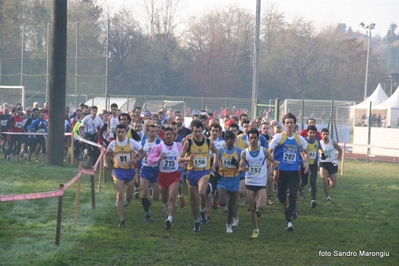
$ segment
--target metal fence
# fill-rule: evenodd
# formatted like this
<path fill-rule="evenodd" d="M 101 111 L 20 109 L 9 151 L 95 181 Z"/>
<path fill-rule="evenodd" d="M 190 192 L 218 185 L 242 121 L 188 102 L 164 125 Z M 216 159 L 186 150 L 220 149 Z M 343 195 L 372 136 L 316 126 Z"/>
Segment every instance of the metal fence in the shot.
<path fill-rule="evenodd" d="M 297 116 L 297 124 L 301 127 L 305 126 L 308 118 L 312 118 L 316 119 L 316 124 L 327 124 L 344 125 L 353 126 L 353 118 L 352 111 L 357 102 L 351 101 L 343 101 L 311 100 L 307 100 L 287 99 L 280 104 L 280 113 L 282 117 L 285 114 L 290 112 Z"/>
<path fill-rule="evenodd" d="M 25 86 L 26 105 L 29 106 L 34 102 L 38 102 L 42 103 L 47 101 L 48 93 L 49 62 L 50 24 L 37 26 L 18 26 L 11 28 L 7 28 L 7 32 L 12 32 L 11 36 L 20 36 L 19 42 L 14 39 L 13 44 L 7 47 L 3 47 L 0 56 L 0 85 L 9 86 Z M 107 34 L 99 31 L 99 27 L 93 23 L 87 22 L 81 22 L 79 23 L 69 23 L 67 27 L 68 40 L 67 47 L 67 68 L 66 89 L 67 95 L 73 95 L 73 103 L 76 104 L 86 98 L 86 94 L 105 94 L 107 85 L 107 64 L 108 56 L 106 44 L 108 38 Z M 4 102 L 7 99 L 0 99 Z"/>
<path fill-rule="evenodd" d="M 196 97 L 174 96 L 156 95 L 158 96 L 145 95 L 112 95 L 112 97 L 119 98 L 125 98 L 127 103 L 132 103 L 131 99 L 135 99 L 134 106 L 127 106 L 127 110 L 131 110 L 135 107 L 141 107 L 143 111 L 148 110 L 152 112 L 157 112 L 161 107 L 168 109 L 179 110 L 184 116 L 191 116 L 194 110 L 199 110 L 197 111 L 205 110 L 219 115 L 225 112 L 229 114 L 237 115 L 241 113 L 247 113 L 250 117 L 251 113 L 251 106 L 252 102 L 251 99 L 235 98 Z M 89 105 L 94 105 L 94 97 L 104 97 L 104 95 L 90 95 L 90 97 L 86 96 L 83 99 L 80 95 L 78 100 L 81 100 Z M 108 101 L 107 107 L 105 106 L 97 107 L 102 108 L 109 109 L 110 101 Z M 73 96 L 67 96 L 71 103 L 72 103 L 74 99 Z"/>
<path fill-rule="evenodd" d="M 307 119 L 312 118 L 316 119 L 316 127 L 320 130 L 327 127 L 330 131 L 330 137 L 339 142 L 344 142 L 348 143 L 350 140 L 350 129 L 353 125 L 353 112 L 356 102 L 347 101 L 305 100 L 286 99 L 280 106 L 280 113 L 281 117 L 290 112 L 296 115 L 298 128 L 301 130 L 307 127 Z"/>

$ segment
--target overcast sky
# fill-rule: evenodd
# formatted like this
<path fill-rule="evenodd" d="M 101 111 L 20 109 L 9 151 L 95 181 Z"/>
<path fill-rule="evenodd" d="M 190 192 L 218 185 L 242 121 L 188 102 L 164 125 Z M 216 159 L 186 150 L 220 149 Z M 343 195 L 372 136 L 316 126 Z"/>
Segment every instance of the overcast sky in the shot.
<path fill-rule="evenodd" d="M 380 34 L 383 38 L 386 34 L 390 24 L 394 23 L 399 26 L 399 0 L 288 0 L 270 1 L 262 0 L 261 5 L 263 10 L 269 3 L 277 3 L 278 10 L 285 13 L 287 21 L 291 21 L 296 16 L 302 16 L 308 20 L 313 21 L 318 28 L 328 25 L 339 23 L 345 23 L 355 31 L 365 31 L 359 25 L 361 21 L 367 25 L 371 23 L 377 23 L 372 35 Z M 212 9 L 222 8 L 229 5 L 234 4 L 247 9 L 255 14 L 257 0 L 181 0 L 180 8 L 182 17 L 197 14 L 201 15 Z M 110 8 L 118 8 L 125 6 L 138 10 L 137 6 L 142 8 L 144 0 L 98 0 L 104 3 L 112 3 Z M 155 0 L 159 2 L 165 0 Z M 399 33 L 399 27 L 396 32 Z"/>

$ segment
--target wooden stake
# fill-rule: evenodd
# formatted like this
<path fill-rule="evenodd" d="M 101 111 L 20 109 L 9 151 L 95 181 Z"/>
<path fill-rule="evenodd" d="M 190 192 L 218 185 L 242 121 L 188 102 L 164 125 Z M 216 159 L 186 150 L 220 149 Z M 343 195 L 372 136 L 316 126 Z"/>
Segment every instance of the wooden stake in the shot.
<path fill-rule="evenodd" d="M 74 156 L 74 134 L 72 131 L 71 136 L 71 164 L 73 164 L 75 159 Z"/>
<path fill-rule="evenodd" d="M 58 206 L 57 219 L 56 232 L 55 245 L 58 246 L 60 245 L 61 227 L 62 214 L 62 210 L 63 196 L 59 196 L 58 202 Z M 60 184 L 59 188 L 61 189 L 65 186 L 62 184 Z"/>
<path fill-rule="evenodd" d="M 101 189 L 101 185 L 103 176 L 103 160 L 101 157 L 100 162 L 99 177 L 98 186 L 98 190 L 100 193 Z"/>
<path fill-rule="evenodd" d="M 346 147 L 346 143 L 344 143 L 343 147 L 343 151 L 341 161 L 341 177 L 344 173 L 344 167 L 345 155 Z"/>
<path fill-rule="evenodd" d="M 79 205 L 80 190 L 81 182 L 81 177 L 80 177 L 77 182 L 76 192 L 75 201 L 74 219 L 74 225 L 78 224 L 77 223 L 77 220 Z M 82 162 L 79 162 L 79 169 L 82 169 Z"/>
<path fill-rule="evenodd" d="M 91 177 L 91 190 L 92 206 L 93 211 L 95 208 L 95 188 L 94 175 L 89 176 Z"/>

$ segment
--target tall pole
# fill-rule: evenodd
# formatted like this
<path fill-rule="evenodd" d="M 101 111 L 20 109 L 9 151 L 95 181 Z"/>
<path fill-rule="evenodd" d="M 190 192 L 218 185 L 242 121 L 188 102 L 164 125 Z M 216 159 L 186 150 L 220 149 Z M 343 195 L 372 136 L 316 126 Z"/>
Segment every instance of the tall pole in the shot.
<path fill-rule="evenodd" d="M 369 102 L 368 115 L 368 137 L 367 146 L 366 163 L 370 162 L 369 161 L 370 152 L 370 148 L 369 146 L 371 142 L 371 115 L 372 105 L 372 101 Z"/>
<path fill-rule="evenodd" d="M 21 37 L 21 62 L 20 73 L 21 71 L 20 76 L 20 86 L 23 86 L 23 73 L 24 57 L 24 44 L 25 30 L 25 26 L 22 26 Z"/>
<path fill-rule="evenodd" d="M 76 24 L 75 41 L 75 85 L 74 83 L 75 91 L 75 106 L 79 105 L 78 104 L 77 100 L 78 96 L 77 90 L 77 86 L 78 68 L 78 48 L 79 30 L 79 23 L 77 20 Z"/>
<path fill-rule="evenodd" d="M 106 109 L 108 109 L 110 104 L 109 94 L 108 87 L 108 72 L 109 54 L 109 33 L 110 25 L 110 21 L 108 18 L 107 23 L 107 27 L 106 48 L 106 52 L 105 61 L 106 59 L 105 66 L 105 72 L 106 70 L 105 77 L 105 97 Z"/>
<path fill-rule="evenodd" d="M 66 90 L 66 66 L 67 36 L 67 0 L 52 0 L 51 19 L 51 34 L 50 57 L 49 97 L 49 117 L 48 136 L 47 143 L 48 147 L 47 152 L 47 162 L 51 165 L 63 165 L 64 155 L 59 148 L 64 146 L 64 126 L 65 112 Z"/>
<path fill-rule="evenodd" d="M 47 23 L 47 33 L 46 40 L 47 44 L 46 59 L 46 101 L 48 104 L 49 86 L 49 66 L 50 44 L 50 23 Z"/>
<path fill-rule="evenodd" d="M 367 89 L 368 73 L 369 61 L 370 53 L 370 49 L 371 33 L 371 29 L 369 29 L 368 40 L 367 56 L 366 63 L 366 68 L 365 79 L 364 96 L 364 101 L 367 97 Z"/>
<path fill-rule="evenodd" d="M 371 34 L 371 30 L 374 29 L 376 24 L 374 23 L 370 23 L 369 25 L 365 25 L 362 21 L 360 24 L 364 29 L 368 30 L 368 45 L 367 49 L 366 66 L 365 78 L 364 93 L 364 101 L 367 97 L 367 86 L 368 76 L 369 62 L 370 52 Z"/>
<path fill-rule="evenodd" d="M 393 78 L 391 74 L 390 76 L 390 95 L 389 96 L 393 95 L 392 94 L 393 86 Z"/>
<path fill-rule="evenodd" d="M 256 0 L 256 22 L 255 27 L 254 48 L 253 70 L 252 89 L 252 114 L 254 120 L 258 114 L 255 113 L 256 109 L 258 96 L 258 76 L 259 70 L 258 72 L 259 64 L 259 49 L 260 27 L 260 18 L 261 4 L 261 0 Z"/>

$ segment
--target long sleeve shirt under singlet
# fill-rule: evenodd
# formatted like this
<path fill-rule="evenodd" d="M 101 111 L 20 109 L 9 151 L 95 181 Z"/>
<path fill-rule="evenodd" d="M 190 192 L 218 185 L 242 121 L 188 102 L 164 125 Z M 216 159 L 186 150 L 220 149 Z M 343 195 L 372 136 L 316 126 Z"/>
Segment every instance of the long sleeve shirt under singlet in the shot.
<path fill-rule="evenodd" d="M 161 154 L 162 150 L 162 144 L 158 144 L 152 149 L 151 149 L 150 153 L 147 158 L 147 163 L 150 164 L 154 164 L 158 163 L 158 158 Z M 180 154 L 182 147 L 181 143 L 176 142 L 177 148 Z M 165 145 L 169 151 L 170 150 L 173 148 L 173 145 L 168 146 L 170 145 L 165 144 Z"/>

